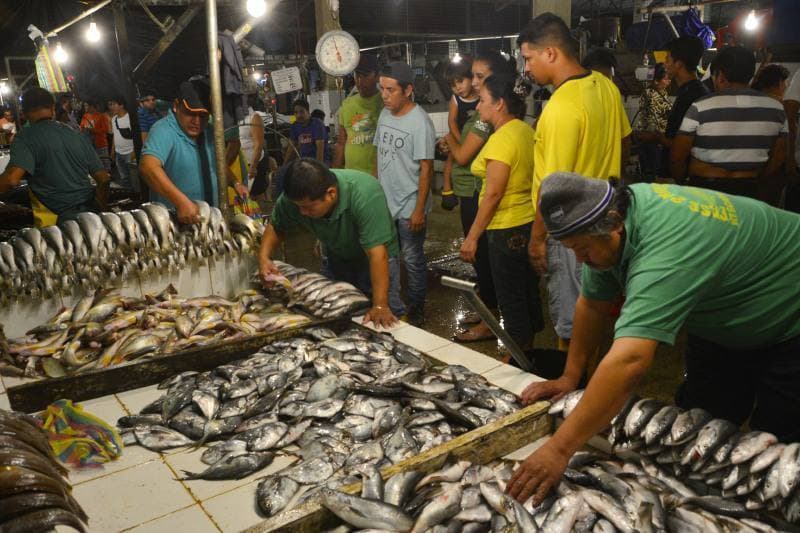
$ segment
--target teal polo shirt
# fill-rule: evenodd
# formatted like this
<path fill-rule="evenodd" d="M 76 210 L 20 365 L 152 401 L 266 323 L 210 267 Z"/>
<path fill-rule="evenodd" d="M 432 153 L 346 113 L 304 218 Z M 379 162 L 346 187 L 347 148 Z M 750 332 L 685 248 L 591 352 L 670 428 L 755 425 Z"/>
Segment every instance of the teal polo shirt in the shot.
<path fill-rule="evenodd" d="M 166 173 L 178 189 L 182 191 L 189 199 L 206 201 L 214 206 L 218 206 L 218 189 L 213 130 L 209 123 L 203 134 L 204 139 L 203 148 L 207 155 L 210 174 L 210 190 L 206 190 L 203 178 L 199 150 L 196 142 L 183 131 L 178 123 L 174 112 L 170 110 L 167 116 L 157 121 L 149 131 L 142 153 L 155 157 L 160 161 Z M 176 208 L 169 200 L 151 191 L 151 201 L 159 202 L 171 209 Z"/>
<path fill-rule="evenodd" d="M 338 203 L 328 217 L 313 218 L 302 215 L 294 203 L 283 194 L 279 197 L 273 210 L 271 223 L 280 234 L 299 225 L 309 231 L 326 246 L 327 253 L 342 262 L 357 264 L 363 264 L 367 262 L 365 251 L 381 244 L 386 246 L 390 257 L 397 257 L 399 253 L 399 245 L 395 226 L 392 219 L 382 187 L 373 176 L 360 171 L 348 169 L 336 169 L 331 171 L 336 175 L 338 190 Z"/>

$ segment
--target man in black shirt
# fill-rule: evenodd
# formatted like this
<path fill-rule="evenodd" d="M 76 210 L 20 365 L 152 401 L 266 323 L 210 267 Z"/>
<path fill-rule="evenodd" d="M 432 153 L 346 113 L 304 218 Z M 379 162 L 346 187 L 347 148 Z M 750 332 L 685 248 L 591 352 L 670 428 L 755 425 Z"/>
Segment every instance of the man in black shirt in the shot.
<path fill-rule="evenodd" d="M 668 43 L 667 48 L 668 53 L 665 63 L 666 72 L 674 81 L 678 87 L 675 101 L 668 117 L 665 133 L 653 132 L 641 132 L 637 134 L 636 141 L 644 143 L 657 143 L 663 147 L 663 169 L 669 169 L 669 150 L 678 131 L 685 114 L 691 105 L 700 97 L 708 94 L 707 88 L 697 79 L 696 70 L 704 51 L 703 41 L 696 37 L 681 37 Z M 671 176 L 679 183 L 683 181 L 686 176 Z"/>

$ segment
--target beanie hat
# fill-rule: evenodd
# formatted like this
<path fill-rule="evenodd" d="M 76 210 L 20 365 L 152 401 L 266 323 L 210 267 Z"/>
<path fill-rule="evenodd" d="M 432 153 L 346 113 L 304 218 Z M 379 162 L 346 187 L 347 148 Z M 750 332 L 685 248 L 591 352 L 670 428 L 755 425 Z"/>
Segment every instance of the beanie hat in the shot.
<path fill-rule="evenodd" d="M 560 240 L 575 234 L 597 222 L 604 214 L 608 208 L 613 197 L 613 186 L 605 180 L 584 177 L 574 173 L 556 172 L 546 177 L 541 186 L 539 201 L 539 209 L 549 234 L 554 238 Z"/>

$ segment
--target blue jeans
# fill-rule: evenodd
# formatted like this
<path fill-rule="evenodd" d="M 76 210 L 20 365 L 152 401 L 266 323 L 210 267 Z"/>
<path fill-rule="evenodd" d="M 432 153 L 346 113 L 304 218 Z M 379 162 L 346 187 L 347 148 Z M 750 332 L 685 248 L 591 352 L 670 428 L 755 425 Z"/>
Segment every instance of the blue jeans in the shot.
<path fill-rule="evenodd" d="M 406 269 L 407 279 L 406 295 L 410 307 L 423 308 L 426 299 L 427 283 L 427 265 L 423 247 L 426 235 L 426 227 L 417 232 L 412 232 L 409 228 L 409 219 L 399 219 L 395 221 L 397 228 L 403 263 Z"/>
<path fill-rule="evenodd" d="M 369 297 L 372 298 L 372 285 L 368 261 L 362 265 L 339 261 L 332 257 L 323 247 L 321 266 L 321 273 L 329 278 L 349 283 L 355 286 Z M 406 309 L 400 295 L 400 271 L 399 260 L 395 257 L 389 257 L 389 306 L 393 314 L 398 317 L 404 316 Z"/>
<path fill-rule="evenodd" d="M 126 188 L 133 189 L 135 192 L 137 189 L 134 185 L 131 176 L 131 166 L 133 162 L 134 151 L 130 153 L 126 154 L 115 153 L 115 161 L 119 177 L 119 181 L 120 185 Z"/>

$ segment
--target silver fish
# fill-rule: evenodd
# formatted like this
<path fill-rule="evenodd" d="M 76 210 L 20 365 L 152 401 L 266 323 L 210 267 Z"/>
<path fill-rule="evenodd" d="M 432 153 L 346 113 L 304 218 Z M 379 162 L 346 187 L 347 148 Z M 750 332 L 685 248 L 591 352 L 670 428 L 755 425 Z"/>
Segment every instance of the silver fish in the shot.
<path fill-rule="evenodd" d="M 283 510 L 293 498 L 300 488 L 300 484 L 287 477 L 281 476 L 269 476 L 260 482 L 256 490 L 257 502 L 260 510 L 267 516 L 272 516 Z"/>
<path fill-rule="evenodd" d="M 414 525 L 414 520 L 398 508 L 380 501 L 369 500 L 328 489 L 323 489 L 320 493 L 321 503 L 332 512 L 348 523 L 360 528 L 374 528 L 395 531 L 410 531 Z"/>
<path fill-rule="evenodd" d="M 437 525 L 445 522 L 458 514 L 461 510 L 462 485 L 458 484 L 452 484 L 444 487 L 444 490 L 438 495 L 429 501 L 415 521 L 412 531 L 412 533 L 421 533 Z"/>
<path fill-rule="evenodd" d="M 270 452 L 232 452 L 213 464 L 203 471 L 198 473 L 192 473 L 184 470 L 184 477 L 180 478 L 182 480 L 196 480 L 200 479 L 211 480 L 218 480 L 241 479 L 261 470 L 270 464 L 274 458 L 274 454 Z"/>
<path fill-rule="evenodd" d="M 742 463 L 751 459 L 764 451 L 769 447 L 778 442 L 776 436 L 770 433 L 757 431 L 753 431 L 745 434 L 739 439 L 736 445 L 731 452 L 730 457 L 731 463 L 735 464 Z"/>
<path fill-rule="evenodd" d="M 162 451 L 168 449 L 186 446 L 194 443 L 194 441 L 174 430 L 161 426 L 154 426 L 138 426 L 134 428 L 134 433 L 139 444 L 148 449 L 154 451 Z"/>

